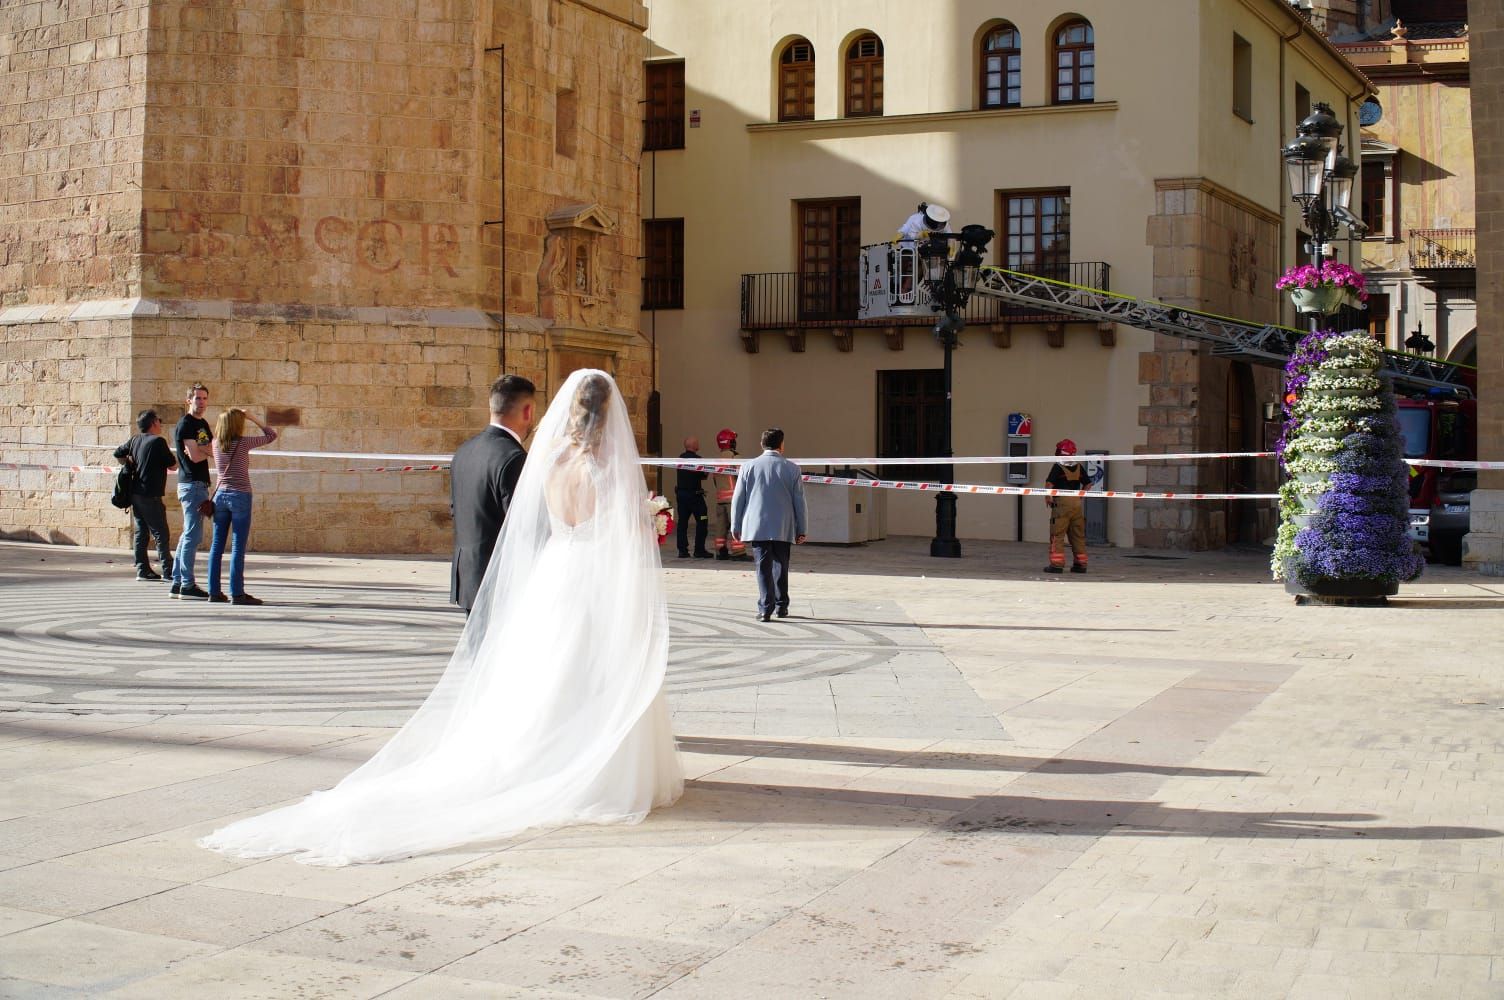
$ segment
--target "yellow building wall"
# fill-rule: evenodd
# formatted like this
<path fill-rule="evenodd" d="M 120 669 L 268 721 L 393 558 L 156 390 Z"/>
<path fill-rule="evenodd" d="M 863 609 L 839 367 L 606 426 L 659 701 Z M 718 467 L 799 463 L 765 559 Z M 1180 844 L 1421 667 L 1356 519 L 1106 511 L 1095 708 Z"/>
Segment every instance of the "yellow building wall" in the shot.
<path fill-rule="evenodd" d="M 858 328 L 851 353 L 842 353 L 832 333 L 810 328 L 801 354 L 776 333 L 762 332 L 758 354 L 745 353 L 738 324 L 742 274 L 797 270 L 795 200 L 859 196 L 863 244 L 887 241 L 921 199 L 950 207 L 954 227 L 975 221 L 999 230 L 998 190 L 1069 187 L 1072 197 L 1071 260 L 1108 262 L 1113 290 L 1146 297 L 1155 293 L 1155 257 L 1147 238 L 1148 219 L 1156 213 L 1156 180 L 1208 176 L 1273 213 L 1280 211 L 1279 104 L 1294 102 L 1279 81 L 1278 33 L 1258 20 L 1243 28 L 1260 39 L 1255 130 L 1207 90 L 1211 71 L 1196 57 L 1208 35 L 1225 36 L 1228 50 L 1242 0 L 1161 0 L 1151 10 L 1113 0 L 1089 0 L 1069 8 L 1094 24 L 1097 59 L 1096 105 L 1061 108 L 1046 105 L 1048 37 L 1067 9 L 962 1 L 915 9 L 912 4 L 856 2 L 741 4 L 695 0 L 658 0 L 649 7 L 649 59 L 685 59 L 686 106 L 700 123 L 686 130 L 686 149 L 643 154 L 642 217 L 685 219 L 685 309 L 643 314 L 659 346 L 665 450 L 677 454 L 679 439 L 692 433 L 707 445 L 723 425 L 741 432 L 744 453 L 754 449 L 757 431 L 776 423 L 787 430 L 789 455 L 870 455 L 877 449 L 877 371 L 940 368 L 943 356 L 926 327 L 907 328 L 903 351 L 892 350 L 880 330 Z M 1033 413 L 1038 454 L 1066 435 L 1083 447 L 1129 453 L 1150 443 L 1140 412 L 1151 396 L 1140 380 L 1139 356 L 1156 343 L 1148 332 L 1118 326 L 1115 347 L 1103 346 L 1094 324 L 1068 324 L 1062 348 L 1048 348 L 1041 325 L 1014 325 L 1011 348 L 998 348 L 985 329 L 968 328 L 956 357 L 954 448 L 957 455 L 1000 454 L 1009 411 Z M 977 112 L 978 39 L 1003 15 L 1021 31 L 1023 55 L 1023 109 Z M 841 120 L 841 53 L 852 38 L 868 29 L 884 40 L 885 118 Z M 770 124 L 776 119 L 776 59 L 787 39 L 808 38 L 816 52 L 816 122 Z M 1014 500 L 972 497 L 960 503 L 962 537 L 1014 538 Z M 931 497 L 889 494 L 889 533 L 929 535 L 934 527 Z M 1132 544 L 1133 505 L 1113 502 L 1108 535 L 1114 544 Z M 1043 504 L 1027 502 L 1026 539 L 1043 542 L 1047 528 Z M 1265 259 L 1260 311 L 1277 314 L 1273 260 Z M 1144 483 L 1146 469 L 1118 464 L 1110 472 L 1114 488 Z M 957 467 L 961 481 L 999 482 L 999 467 Z M 1204 25 L 1206 6 L 1228 9 L 1215 27 Z M 1331 97 L 1311 69 L 1313 98 Z M 1309 57 L 1291 49 L 1290 68 Z"/>

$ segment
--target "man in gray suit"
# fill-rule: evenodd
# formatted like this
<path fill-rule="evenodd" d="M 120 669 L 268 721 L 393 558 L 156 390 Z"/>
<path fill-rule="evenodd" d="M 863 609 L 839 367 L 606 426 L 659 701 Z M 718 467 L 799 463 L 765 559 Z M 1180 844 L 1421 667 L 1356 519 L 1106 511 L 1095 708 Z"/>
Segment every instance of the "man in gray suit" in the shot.
<path fill-rule="evenodd" d="M 775 611 L 780 619 L 789 615 L 788 575 L 791 545 L 805 543 L 807 518 L 800 471 L 797 465 L 783 457 L 784 433 L 780 428 L 770 428 L 761 435 L 762 455 L 744 464 L 737 477 L 731 507 L 731 531 L 734 538 L 745 543 L 752 550 L 759 589 L 757 620 L 767 623 Z"/>
<path fill-rule="evenodd" d="M 469 613 L 486 572 L 527 455 L 522 443 L 533 425 L 535 387 L 531 381 L 518 375 L 505 375 L 492 385 L 489 398 L 490 426 L 457 448 L 451 464 L 451 509 L 454 525 L 454 552 L 451 581 L 451 599 Z"/>

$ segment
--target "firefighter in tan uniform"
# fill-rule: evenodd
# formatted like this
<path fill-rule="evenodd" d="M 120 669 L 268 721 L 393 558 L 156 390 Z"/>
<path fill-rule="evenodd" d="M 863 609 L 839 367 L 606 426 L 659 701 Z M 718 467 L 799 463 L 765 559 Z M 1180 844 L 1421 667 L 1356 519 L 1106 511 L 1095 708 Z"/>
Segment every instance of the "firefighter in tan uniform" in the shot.
<path fill-rule="evenodd" d="M 1058 574 L 1065 571 L 1065 546 L 1068 541 L 1073 554 L 1073 563 L 1069 569 L 1074 573 L 1086 573 L 1088 560 L 1085 537 L 1084 498 L 1077 496 L 1048 497 L 1047 503 L 1051 508 L 1049 563 L 1044 572 Z M 1055 455 L 1065 460 L 1053 464 L 1045 481 L 1049 487 L 1060 490 L 1085 490 L 1090 484 L 1084 465 L 1075 460 L 1077 445 L 1070 439 L 1063 439 L 1056 445 Z"/>
<path fill-rule="evenodd" d="M 731 523 L 730 511 L 737 476 L 729 474 L 715 473 L 712 478 L 716 493 L 712 529 L 715 559 L 747 558 L 745 544 L 731 537 L 730 527 Z M 726 428 L 718 433 L 716 439 L 722 460 L 738 459 L 736 431 Z"/>

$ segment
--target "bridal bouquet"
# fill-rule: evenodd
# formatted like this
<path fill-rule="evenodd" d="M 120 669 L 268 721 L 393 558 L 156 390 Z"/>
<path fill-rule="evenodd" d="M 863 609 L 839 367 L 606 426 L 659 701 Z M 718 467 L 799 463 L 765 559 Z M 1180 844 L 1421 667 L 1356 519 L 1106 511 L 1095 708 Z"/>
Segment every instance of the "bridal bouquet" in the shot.
<path fill-rule="evenodd" d="M 664 540 L 674 529 L 675 525 L 670 502 L 667 498 L 661 495 L 651 495 L 646 502 L 647 513 L 651 520 L 660 545 Z"/>

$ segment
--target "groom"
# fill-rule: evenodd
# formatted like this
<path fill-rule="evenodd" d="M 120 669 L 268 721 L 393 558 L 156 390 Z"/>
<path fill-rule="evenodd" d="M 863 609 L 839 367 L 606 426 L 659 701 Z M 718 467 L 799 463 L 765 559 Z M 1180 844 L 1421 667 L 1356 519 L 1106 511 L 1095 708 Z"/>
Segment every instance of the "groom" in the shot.
<path fill-rule="evenodd" d="M 757 621 L 768 622 L 775 610 L 780 619 L 789 615 L 788 570 L 792 544 L 802 544 L 806 539 L 806 508 L 799 467 L 783 457 L 784 433 L 780 428 L 770 428 L 761 434 L 762 454 L 743 465 L 737 476 L 731 506 L 731 532 L 734 539 L 745 542 L 752 552 L 759 588 Z"/>
<path fill-rule="evenodd" d="M 454 553 L 452 567 L 451 600 L 470 612 L 492 556 L 526 458 L 522 443 L 533 426 L 535 409 L 535 384 L 518 375 L 505 375 L 492 384 L 489 398 L 490 426 L 455 449 L 451 469 L 451 511 L 454 523 Z"/>

